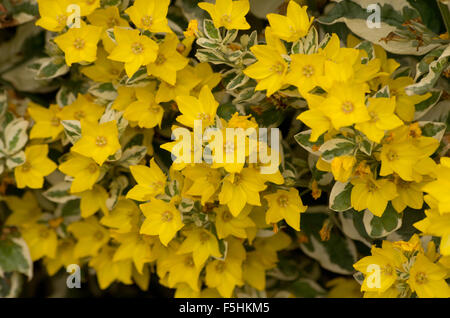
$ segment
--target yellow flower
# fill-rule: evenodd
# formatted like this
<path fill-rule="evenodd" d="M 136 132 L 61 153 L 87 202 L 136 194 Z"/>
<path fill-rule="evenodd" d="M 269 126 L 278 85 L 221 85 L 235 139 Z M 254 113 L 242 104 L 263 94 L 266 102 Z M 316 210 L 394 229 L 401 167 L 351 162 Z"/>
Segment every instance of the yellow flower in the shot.
<path fill-rule="evenodd" d="M 108 230 L 101 225 L 98 221 L 96 217 L 92 216 L 84 220 L 75 222 L 68 225 L 67 230 L 73 234 L 76 237 L 77 241 L 74 252 L 75 258 L 80 258 L 88 256 L 94 256 L 98 254 L 99 249 L 103 246 L 108 243 L 109 239 L 109 234 Z"/>
<path fill-rule="evenodd" d="M 201 80 L 192 91 L 191 95 L 198 97 L 202 87 L 206 85 L 211 89 L 215 88 L 220 82 L 222 78 L 221 73 L 215 73 L 212 68 L 210 64 L 206 62 L 202 62 L 195 65 L 194 70 L 196 77 Z"/>
<path fill-rule="evenodd" d="M 67 106 L 63 107 L 57 116 L 62 120 L 85 120 L 96 123 L 103 114 L 104 112 L 104 107 L 95 103 L 90 100 L 88 95 L 78 94 L 77 99 L 71 104 Z"/>
<path fill-rule="evenodd" d="M 349 179 L 352 174 L 354 165 L 356 164 L 356 158 L 353 156 L 339 156 L 341 157 L 336 157 L 332 159 L 331 166 L 331 172 L 332 172 L 335 179 L 336 180 L 341 182 L 344 183 Z"/>
<path fill-rule="evenodd" d="M 177 254 L 185 254 L 192 253 L 193 261 L 197 267 L 201 267 L 207 260 L 211 256 L 216 258 L 220 258 L 221 256 L 219 249 L 218 241 L 214 235 L 208 231 L 204 229 L 195 229 L 188 232 L 186 238 L 181 245 L 177 251 Z"/>
<path fill-rule="evenodd" d="M 44 263 L 48 272 L 51 276 L 57 273 L 61 267 L 66 267 L 72 264 L 76 264 L 79 265 L 79 259 L 75 258 L 74 253 L 75 242 L 71 239 L 62 239 L 64 240 L 59 240 L 56 253 L 54 258 L 46 257 L 45 256 Z"/>
<path fill-rule="evenodd" d="M 71 158 L 59 165 L 59 170 L 65 174 L 70 176 L 74 178 L 71 185 L 70 192 L 73 193 L 81 192 L 86 190 L 90 190 L 96 182 L 100 175 L 100 171 L 99 167 L 93 159 L 77 154 L 73 154 Z"/>
<path fill-rule="evenodd" d="M 114 28 L 115 26 L 122 27 L 129 27 L 129 23 L 125 19 L 121 18 L 119 10 L 117 6 L 110 6 L 104 9 L 98 9 L 88 16 L 87 18 L 90 24 L 97 26 L 102 27 L 103 30 L 101 36 L 102 43 L 105 50 L 110 53 L 114 49 L 115 45 L 114 41 L 111 39 L 106 31 L 108 29 Z"/>
<path fill-rule="evenodd" d="M 400 135 L 396 138 L 394 134 L 394 138 L 383 144 L 380 155 L 381 163 L 380 176 L 386 176 L 395 172 L 404 180 L 409 181 L 413 181 L 414 167 L 422 156 L 421 150 L 413 144 L 412 140 L 408 140 L 405 136 Z"/>
<path fill-rule="evenodd" d="M 155 61 L 147 65 L 147 71 L 148 75 L 152 75 L 170 84 L 171 85 L 175 85 L 176 82 L 177 72 L 182 69 L 187 65 L 189 60 L 182 55 L 177 51 L 177 47 L 179 43 L 178 38 L 173 34 L 168 34 L 164 40 L 159 46 L 158 53 L 157 57 Z"/>
<path fill-rule="evenodd" d="M 144 35 L 140 35 L 139 30 L 133 29 L 127 29 L 119 27 L 114 27 L 114 34 L 117 44 L 111 53 L 108 58 L 115 61 L 124 62 L 127 75 L 130 77 L 138 70 L 140 66 L 149 64 L 155 61 L 157 56 L 158 46 L 152 39 Z"/>
<path fill-rule="evenodd" d="M 423 254 L 419 254 L 409 272 L 409 278 L 407 281 L 412 291 L 415 291 L 419 298 L 446 298 L 450 297 L 450 288 L 445 280 L 447 276 L 447 271 L 440 266 L 432 262 Z"/>
<path fill-rule="evenodd" d="M 44 177 L 50 174 L 56 169 L 57 165 L 51 160 L 47 158 L 48 150 L 48 144 L 42 145 L 35 145 L 26 147 L 25 152 L 25 156 L 26 160 L 24 164 L 17 166 L 14 170 L 14 174 L 17 185 L 18 188 L 22 188 L 27 187 L 34 189 L 39 189 L 43 187 L 44 181 Z"/>
<path fill-rule="evenodd" d="M 396 211 L 400 213 L 408 206 L 414 209 L 421 209 L 423 205 L 423 193 L 421 189 L 423 185 L 415 182 L 410 182 L 404 181 L 400 178 L 396 178 L 395 181 L 397 189 L 399 196 L 392 200 L 392 204 Z"/>
<path fill-rule="evenodd" d="M 328 96 L 324 101 L 322 107 L 324 113 L 328 115 L 335 129 L 339 129 L 342 127 L 350 126 L 356 123 L 364 122 L 370 120 L 370 118 L 365 103 L 365 85 L 363 85 L 352 83 L 336 83 L 333 87 L 328 90 Z"/>
<path fill-rule="evenodd" d="M 27 109 L 30 116 L 35 122 L 31 130 L 30 135 L 30 139 L 43 138 L 50 138 L 54 141 L 64 129 L 60 122 L 59 115 L 61 108 L 57 105 L 52 104 L 47 108 L 38 105 L 32 102 L 30 102 Z"/>
<path fill-rule="evenodd" d="M 170 0 L 136 0 L 133 5 L 126 10 L 125 11 L 130 17 L 133 23 L 140 29 L 148 30 L 153 33 L 166 32 L 171 32 L 168 23 L 166 16 L 170 2 Z"/>
<path fill-rule="evenodd" d="M 104 246 L 98 255 L 94 256 L 89 262 L 89 266 L 96 270 L 97 278 L 99 285 L 100 289 L 105 289 L 112 283 L 117 280 L 125 284 L 132 284 L 131 275 L 132 277 L 132 264 L 131 260 L 112 261 L 115 254 L 115 248 L 110 246 Z"/>
<path fill-rule="evenodd" d="M 362 296 L 360 289 L 360 285 L 352 278 L 338 277 L 327 282 L 326 285 L 327 288 L 331 288 L 327 296 L 329 298 L 361 298 Z"/>
<path fill-rule="evenodd" d="M 398 250 L 387 244 L 383 241 L 382 248 L 377 248 L 373 246 L 371 250 L 372 255 L 363 258 L 353 265 L 354 268 L 364 274 L 365 278 L 361 290 L 365 292 L 375 292 L 380 295 L 385 292 L 394 285 L 398 277 L 397 273 L 397 269 L 402 270 L 403 268 L 403 264 L 407 262 L 406 257 Z"/>
<path fill-rule="evenodd" d="M 138 228 L 141 213 L 136 204 L 131 200 L 120 198 L 117 203 L 113 210 L 107 215 L 103 216 L 100 223 L 110 228 L 112 228 L 118 233 L 128 233 L 133 231 Z"/>
<path fill-rule="evenodd" d="M 201 79 L 195 73 L 195 69 L 188 64 L 185 68 L 177 72 L 177 79 L 175 85 L 171 85 L 165 82 L 161 82 L 158 89 L 156 96 L 156 103 L 167 102 L 173 100 L 175 100 L 177 96 L 189 96 L 192 89 L 200 83 Z"/>
<path fill-rule="evenodd" d="M 181 219 L 181 212 L 177 210 L 177 209 L 173 203 L 168 203 L 154 198 L 152 201 L 139 205 L 146 218 L 140 230 L 140 234 L 155 235 L 159 235 L 162 244 L 166 246 L 174 238 L 177 233 L 184 225 Z"/>
<path fill-rule="evenodd" d="M 314 19 L 313 16 L 310 20 L 307 13 L 307 6 L 301 6 L 295 1 L 289 1 L 287 9 L 287 15 L 283 16 L 278 14 L 268 14 L 267 17 L 272 28 L 274 33 L 280 38 L 288 42 L 294 42 L 303 37 L 307 34 L 312 23 Z"/>
<path fill-rule="evenodd" d="M 76 194 L 81 197 L 80 205 L 81 215 L 83 218 L 87 218 L 91 216 L 100 210 L 105 214 L 108 214 L 108 210 L 106 206 L 106 201 L 108 198 L 108 194 L 102 186 L 95 184 L 92 189 L 93 190 L 89 190 Z"/>
<path fill-rule="evenodd" d="M 99 49 L 97 55 L 97 59 L 93 65 L 87 66 L 82 68 L 81 71 L 86 76 L 94 81 L 102 83 L 116 82 L 119 79 L 123 69 L 123 63 L 119 62 L 113 61 L 107 58 L 108 53 L 103 49 Z"/>
<path fill-rule="evenodd" d="M 174 253 L 167 258 L 166 262 L 166 270 L 168 271 L 167 282 L 167 286 L 171 288 L 175 287 L 175 285 L 182 283 L 186 283 L 191 288 L 195 291 L 200 291 L 199 284 L 199 276 L 202 266 L 197 266 L 194 261 L 192 254 L 187 254 L 179 255 Z"/>
<path fill-rule="evenodd" d="M 34 261 L 46 256 L 54 258 L 56 254 L 58 241 L 57 236 L 55 230 L 48 226 L 40 223 L 36 223 L 26 228 L 26 230 L 21 234 L 26 242 L 31 254 L 31 259 Z"/>
<path fill-rule="evenodd" d="M 396 97 L 396 114 L 404 121 L 408 122 L 413 121 L 415 112 L 415 105 L 421 102 L 426 100 L 431 97 L 431 92 L 423 95 L 414 95 L 410 96 L 406 94 L 405 88 L 410 85 L 414 84 L 414 80 L 409 77 L 397 77 L 399 78 L 389 80 L 388 83 L 390 91 L 390 95 L 393 97 Z"/>
<path fill-rule="evenodd" d="M 246 30 L 250 28 L 250 25 L 246 22 L 245 16 L 248 12 L 250 8 L 249 1 L 247 0 L 240 0 L 236 1 L 228 0 L 216 0 L 215 4 L 204 2 L 199 3 L 198 6 L 209 13 L 211 17 L 216 28 L 222 27 L 222 26 L 229 30 L 236 29 Z"/>
<path fill-rule="evenodd" d="M 148 87 L 136 87 L 135 90 L 137 100 L 128 105 L 123 115 L 127 120 L 137 123 L 139 127 L 146 128 L 152 128 L 158 125 L 160 126 L 164 113 L 164 109 L 160 105 L 155 102 L 155 97 L 153 91 Z"/>
<path fill-rule="evenodd" d="M 5 224 L 11 226 L 25 227 L 29 225 L 38 221 L 42 214 L 41 209 L 35 196 L 31 191 L 26 191 L 22 198 L 15 196 L 5 196 L 4 199 L 9 209 L 13 212 L 8 217 Z"/>
<path fill-rule="evenodd" d="M 121 147 L 119 143 L 117 125 L 115 120 L 99 124 L 93 123 L 86 120 L 81 120 L 81 126 L 82 136 L 74 145 L 71 149 L 74 152 L 92 158 L 101 166 L 108 157 L 115 154 Z"/>
<path fill-rule="evenodd" d="M 266 195 L 264 197 L 268 202 L 269 208 L 266 213 L 266 223 L 276 223 L 283 219 L 287 222 L 286 223 L 296 230 L 300 232 L 300 213 L 305 212 L 308 206 L 304 206 L 299 195 L 298 190 L 294 188 L 290 188 L 289 191 L 283 190 L 279 190 L 275 193 Z"/>
<path fill-rule="evenodd" d="M 367 209 L 376 216 L 381 217 L 386 209 L 388 202 L 393 199 L 398 195 L 397 193 L 395 184 L 385 179 L 380 179 L 376 180 L 371 177 L 367 177 L 363 178 L 357 178 L 352 180 L 351 182 L 353 186 L 351 194 L 351 205 L 355 210 L 359 211 Z"/>
<path fill-rule="evenodd" d="M 233 216 L 237 217 L 244 208 L 246 203 L 257 206 L 261 206 L 259 192 L 263 191 L 267 187 L 261 179 L 257 177 L 259 173 L 256 169 L 250 168 L 245 168 L 239 173 L 233 173 L 224 178 L 222 188 L 219 196 L 220 204 L 226 204 Z"/>
<path fill-rule="evenodd" d="M 176 101 L 179 109 L 182 114 L 177 117 L 176 120 L 185 126 L 194 128 L 194 120 L 201 120 L 203 129 L 209 126 L 214 125 L 215 121 L 216 112 L 219 104 L 215 99 L 209 87 L 205 85 L 201 90 L 198 98 L 191 96 L 177 96 Z"/>
<path fill-rule="evenodd" d="M 355 128 L 361 131 L 372 141 L 379 143 L 384 136 L 386 130 L 391 130 L 395 128 L 399 127 L 404 123 L 394 114 L 396 102 L 395 103 L 395 98 L 369 98 L 368 112 L 371 118 L 369 121 L 356 124 Z"/>
<path fill-rule="evenodd" d="M 183 32 L 183 34 L 186 38 L 191 37 L 197 36 L 196 35 L 198 31 L 198 21 L 194 19 L 195 20 L 190 20 L 187 28 L 186 31 Z"/>
<path fill-rule="evenodd" d="M 228 240 L 228 252 L 225 260 L 215 260 L 209 263 L 206 268 L 206 274 L 205 281 L 207 286 L 211 288 L 216 288 L 222 297 L 228 298 L 232 296 L 235 287 L 243 285 L 242 274 L 242 263 L 246 257 L 246 253 L 241 243 L 235 240 Z"/>
<path fill-rule="evenodd" d="M 325 58 L 323 55 L 317 54 L 303 55 L 305 54 L 297 54 L 291 55 L 291 59 L 290 70 L 286 77 L 286 82 L 293 85 L 297 86 L 300 92 L 303 96 L 314 88 L 319 85 L 321 79 L 324 75 L 324 66 Z"/>
<path fill-rule="evenodd" d="M 145 235 L 141 235 L 136 231 L 126 233 L 114 234 L 114 239 L 121 243 L 114 255 L 113 262 L 128 260 L 132 260 L 135 265 L 136 269 L 140 274 L 144 274 L 144 265 L 155 260 L 158 257 L 157 250 L 153 250 L 156 245 L 153 238 Z"/>
<path fill-rule="evenodd" d="M 120 111 L 124 111 L 128 106 L 130 104 L 137 100 L 136 93 L 137 87 L 118 86 L 117 91 L 118 94 L 112 105 L 112 109 L 114 109 Z"/>
<path fill-rule="evenodd" d="M 257 62 L 249 66 L 244 70 L 244 74 L 258 81 L 258 83 L 255 90 L 267 90 L 267 96 L 270 96 L 281 88 L 285 83 L 285 77 L 288 69 L 288 65 L 282 55 L 286 55 L 286 49 L 279 39 L 274 36 L 270 28 L 266 28 L 266 39 L 267 45 L 256 45 L 250 48 L 251 50 L 258 60 Z"/>
<path fill-rule="evenodd" d="M 58 45 L 65 54 L 65 58 L 67 65 L 71 66 L 73 63 L 86 62 L 94 62 L 97 58 L 97 46 L 102 30 L 100 27 L 89 25 L 85 25 L 79 28 L 72 28 L 65 33 L 54 38 L 54 42 Z"/>
<path fill-rule="evenodd" d="M 247 238 L 247 229 L 255 227 L 255 224 L 249 216 L 248 216 L 251 211 L 251 207 L 249 206 L 245 207 L 239 215 L 235 217 L 230 213 L 228 208 L 224 206 L 221 206 L 215 209 L 216 214 L 215 225 L 216 225 L 217 233 L 219 239 L 226 238 L 230 235 L 241 238 Z"/>
<path fill-rule="evenodd" d="M 311 142 L 315 142 L 321 135 L 332 128 L 332 125 L 330 119 L 324 112 L 321 107 L 325 99 L 324 97 L 316 95 L 310 94 L 306 94 L 304 97 L 308 103 L 310 109 L 301 113 L 297 118 L 303 122 L 312 129 L 310 140 Z"/>
<path fill-rule="evenodd" d="M 93 10 L 95 10 L 100 7 L 100 0 L 74 0 L 74 2 L 80 6 L 81 12 L 81 16 L 85 16 L 89 15 L 95 11 Z"/>
<path fill-rule="evenodd" d="M 200 196 L 202 205 L 209 201 L 219 188 L 221 179 L 221 173 L 217 169 L 213 169 L 206 165 L 196 165 L 191 167 L 186 167 L 182 172 L 185 177 L 192 181 L 192 184 L 188 187 L 184 193 L 187 195 L 196 196 Z"/>
<path fill-rule="evenodd" d="M 160 194 L 164 193 L 167 178 L 156 163 L 152 157 L 149 167 L 141 165 L 133 166 L 130 167 L 130 171 L 137 183 L 127 194 L 127 198 L 128 198 L 140 201 L 146 201 L 150 200 Z"/>
<path fill-rule="evenodd" d="M 255 288 L 260 291 L 265 290 L 266 282 L 266 268 L 264 265 L 258 252 L 252 251 L 247 253 L 246 260 L 243 262 L 242 269 L 243 280 L 251 286 Z"/>
<path fill-rule="evenodd" d="M 424 199 L 431 208 L 427 210 L 425 210 L 426 218 L 414 224 L 414 228 L 415 227 L 425 234 L 434 236 L 441 237 L 440 246 L 440 253 L 446 256 L 450 255 L 450 213 L 440 214 L 438 210 L 438 202 L 431 196 L 427 195 Z"/>
<path fill-rule="evenodd" d="M 67 12 L 67 7 L 74 1 L 68 0 L 55 1 L 53 0 L 38 0 L 38 5 L 40 18 L 36 21 L 36 25 L 53 32 L 59 32 L 63 30 L 66 26 L 68 17 L 70 13 Z"/>
<path fill-rule="evenodd" d="M 424 186 L 422 190 L 427 193 L 435 199 L 438 203 L 438 209 L 441 214 L 450 213 L 450 157 L 442 157 L 440 160 L 440 164 L 436 170 L 436 180 L 429 183 Z"/>

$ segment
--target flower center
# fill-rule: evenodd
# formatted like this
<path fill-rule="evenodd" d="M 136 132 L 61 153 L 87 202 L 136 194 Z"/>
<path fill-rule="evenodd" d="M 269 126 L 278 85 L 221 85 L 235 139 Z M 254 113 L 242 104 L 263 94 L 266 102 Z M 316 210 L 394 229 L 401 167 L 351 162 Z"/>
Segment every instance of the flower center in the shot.
<path fill-rule="evenodd" d="M 103 136 L 97 136 L 96 139 L 96 145 L 99 147 L 103 147 L 107 145 L 107 138 Z"/>
<path fill-rule="evenodd" d="M 415 277 L 416 282 L 419 284 L 423 284 L 427 282 L 428 280 L 426 274 L 422 272 L 418 272 Z"/>
<path fill-rule="evenodd" d="M 280 75 L 282 75 L 284 71 L 285 67 L 281 62 L 277 62 L 277 63 L 272 65 L 270 69 L 271 71 Z"/>
<path fill-rule="evenodd" d="M 205 243 L 208 241 L 209 241 L 210 237 L 207 233 L 203 232 L 201 232 L 200 235 L 200 242 L 204 244 Z"/>
<path fill-rule="evenodd" d="M 158 55 L 154 63 L 157 65 L 161 65 L 164 64 L 167 59 L 166 58 L 163 54 L 158 54 Z"/>
<path fill-rule="evenodd" d="M 79 120 L 85 117 L 85 112 L 83 111 L 78 111 L 74 113 L 74 118 L 78 120 Z"/>
<path fill-rule="evenodd" d="M 97 170 L 97 165 L 94 163 L 90 163 L 87 168 L 87 170 L 90 172 L 88 173 L 94 174 Z"/>
<path fill-rule="evenodd" d="M 205 121 L 210 121 L 211 118 L 209 114 L 201 113 L 199 113 L 197 117 L 199 119 Z"/>
<path fill-rule="evenodd" d="M 103 235 L 102 231 L 99 230 L 95 232 L 94 237 L 97 241 L 99 241 L 103 239 L 104 237 L 104 233 Z"/>
<path fill-rule="evenodd" d="M 192 255 L 191 257 L 190 255 L 186 257 L 185 260 L 185 266 L 188 267 L 194 267 L 195 265 L 194 261 L 192 257 Z"/>
<path fill-rule="evenodd" d="M 222 215 L 222 219 L 224 222 L 228 222 L 232 220 L 233 218 L 233 217 L 229 211 L 225 211 Z"/>
<path fill-rule="evenodd" d="M 32 167 L 30 163 L 29 162 L 25 162 L 22 166 L 22 170 L 23 172 L 27 172 L 31 170 Z"/>
<path fill-rule="evenodd" d="M 370 113 L 369 111 L 369 115 L 371 118 L 371 122 L 377 122 L 379 119 L 378 115 L 374 112 L 372 110 Z"/>
<path fill-rule="evenodd" d="M 66 25 L 67 19 L 67 15 L 63 14 L 61 14 L 56 17 L 57 22 L 60 26 L 65 25 Z"/>
<path fill-rule="evenodd" d="M 107 24 L 109 28 L 111 28 L 119 24 L 118 20 L 116 18 L 112 17 L 109 20 L 108 18 Z"/>
<path fill-rule="evenodd" d="M 376 185 L 377 184 L 372 183 L 374 182 L 369 181 L 367 184 L 367 186 L 368 192 L 372 193 L 374 192 L 378 189 Z"/>
<path fill-rule="evenodd" d="M 141 18 L 141 22 L 143 26 L 148 27 L 152 26 L 153 22 L 153 17 L 148 15 L 145 15 L 145 16 Z"/>
<path fill-rule="evenodd" d="M 225 263 L 222 261 L 220 261 L 216 264 L 215 269 L 216 271 L 220 273 L 222 273 L 225 269 Z"/>
<path fill-rule="evenodd" d="M 309 78 L 313 76 L 315 72 L 315 70 L 313 66 L 311 65 L 307 65 L 303 67 L 302 72 L 305 77 Z"/>
<path fill-rule="evenodd" d="M 142 54 L 144 50 L 144 48 L 142 44 L 138 42 L 136 42 L 132 44 L 131 47 L 132 52 L 137 55 Z"/>
<path fill-rule="evenodd" d="M 161 220 L 164 222 L 168 222 L 172 221 L 173 217 L 173 216 L 172 212 L 168 211 L 164 211 L 166 212 L 163 212 L 161 216 Z"/>
<path fill-rule="evenodd" d="M 74 41 L 73 45 L 75 49 L 81 50 L 82 49 L 85 47 L 85 42 L 84 40 L 80 38 L 76 38 Z"/>
<path fill-rule="evenodd" d="M 161 108 L 158 106 L 155 105 L 151 107 L 151 111 L 156 114 L 157 114 L 159 113 Z"/>
<path fill-rule="evenodd" d="M 285 195 L 281 195 L 277 200 L 279 206 L 284 208 L 288 206 L 289 200 L 287 196 Z"/>
<path fill-rule="evenodd" d="M 222 24 L 227 24 L 231 23 L 232 19 L 231 21 L 231 16 L 227 14 L 223 14 L 225 15 L 222 15 L 221 20 Z"/>
<path fill-rule="evenodd" d="M 49 237 L 49 233 L 50 234 L 48 229 L 42 229 L 39 233 L 39 237 L 43 239 L 45 239 Z"/>
<path fill-rule="evenodd" d="M 398 159 L 398 154 L 393 150 L 389 150 L 386 156 L 388 157 L 386 158 L 390 161 L 393 161 Z"/>
<path fill-rule="evenodd" d="M 342 111 L 347 114 L 352 113 L 354 109 L 354 105 L 353 103 L 349 101 L 346 101 L 342 103 Z"/>
<path fill-rule="evenodd" d="M 52 118 L 51 121 L 51 125 L 57 127 L 59 126 L 60 122 L 59 118 L 57 118 L 56 116 Z"/>

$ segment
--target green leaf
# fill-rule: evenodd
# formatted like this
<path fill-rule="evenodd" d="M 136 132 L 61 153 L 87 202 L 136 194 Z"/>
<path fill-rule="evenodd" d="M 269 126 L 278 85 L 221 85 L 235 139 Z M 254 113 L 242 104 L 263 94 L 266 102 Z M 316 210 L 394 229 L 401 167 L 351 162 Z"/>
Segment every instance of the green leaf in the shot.
<path fill-rule="evenodd" d="M 436 139 L 440 142 L 442 139 L 445 133 L 447 126 L 445 123 L 435 122 L 430 122 L 420 121 L 422 122 L 418 122 L 420 127 L 422 131 L 422 135 L 428 137 L 432 137 Z"/>
<path fill-rule="evenodd" d="M 32 263 L 28 248 L 27 247 L 24 240 L 21 238 L 16 238 L 12 239 L 6 238 L 8 239 L 0 240 L 0 269 L 4 272 L 11 272 L 16 271 L 25 274 L 31 278 L 32 274 Z"/>
<path fill-rule="evenodd" d="M 385 237 L 401 227 L 402 221 L 402 215 L 398 213 L 393 207 L 391 203 L 389 203 L 386 209 L 381 217 L 374 216 L 368 209 L 364 211 L 363 223 L 367 233 L 370 237 L 374 238 L 378 238 Z"/>
<path fill-rule="evenodd" d="M 60 122 L 63 125 L 65 134 L 71 143 L 74 144 L 81 138 L 81 126 L 79 121 L 75 120 L 64 120 Z"/>
<path fill-rule="evenodd" d="M 7 125 L 4 134 L 6 153 L 9 154 L 13 154 L 17 152 L 22 149 L 25 145 L 28 139 L 27 130 L 29 123 L 21 118 L 15 119 Z"/>
<path fill-rule="evenodd" d="M 131 147 L 127 149 L 122 153 L 122 157 L 119 159 L 118 164 L 126 168 L 130 166 L 137 165 L 145 156 L 147 152 L 147 147 L 143 146 L 137 146 L 137 145 Z"/>
<path fill-rule="evenodd" d="M 65 181 L 58 183 L 42 193 L 44 197 L 53 202 L 58 203 L 65 203 L 71 200 L 77 199 L 77 197 L 71 194 L 70 193 L 71 182 L 68 182 Z"/>
<path fill-rule="evenodd" d="M 353 265 L 356 262 L 357 254 L 355 245 L 353 241 L 345 237 L 336 229 L 332 230 L 330 234 L 330 239 L 326 241 L 322 241 L 320 237 L 319 232 L 325 220 L 329 218 L 328 214 L 320 213 L 303 213 L 301 219 L 301 228 L 303 233 L 308 237 L 308 241 L 300 244 L 302 251 L 309 256 L 317 260 L 321 266 L 330 271 L 341 274 L 350 275 L 354 272 Z"/>
<path fill-rule="evenodd" d="M 310 141 L 311 134 L 311 130 L 307 130 L 299 133 L 294 136 L 294 138 L 298 144 L 308 151 L 309 152 L 315 155 L 320 155 L 319 148 L 323 145 L 324 141 L 324 137 L 323 135 L 319 137 L 317 141 L 313 142 Z"/>
<path fill-rule="evenodd" d="M 221 42 L 222 40 L 220 33 L 220 32 L 214 25 L 213 21 L 208 19 L 206 19 L 203 21 L 204 25 L 204 32 L 207 37 L 213 40 L 215 40 Z"/>
<path fill-rule="evenodd" d="M 350 182 L 342 183 L 337 180 L 331 191 L 329 201 L 329 208 L 335 211 L 342 212 L 351 209 L 351 194 L 353 186 Z"/>
<path fill-rule="evenodd" d="M 431 109 L 438 103 L 443 93 L 443 91 L 439 90 L 432 90 L 431 93 L 431 97 L 415 105 L 415 113 L 414 120 L 417 120 L 421 118 Z"/>
<path fill-rule="evenodd" d="M 42 59 L 41 60 L 41 65 L 39 69 L 37 70 L 36 79 L 51 79 L 66 74 L 70 69 L 70 67 L 66 65 L 65 61 L 63 58 L 59 58 L 60 62 L 56 62 L 54 58 L 44 58 Z"/>
<path fill-rule="evenodd" d="M 238 73 L 235 77 L 230 80 L 226 87 L 227 90 L 233 90 L 238 88 L 244 85 L 248 82 L 249 78 L 243 73 Z"/>
<path fill-rule="evenodd" d="M 116 99 L 118 94 L 116 89 L 112 83 L 96 83 L 90 87 L 88 91 L 88 92 L 94 96 L 104 100 L 107 101 L 112 101 Z"/>
<path fill-rule="evenodd" d="M 327 141 L 321 146 L 319 150 L 322 154 L 322 159 L 325 161 L 330 162 L 336 157 L 347 155 L 353 155 L 356 148 L 355 144 L 346 139 L 338 138 L 334 138 L 336 139 L 331 139 Z"/>
<path fill-rule="evenodd" d="M 422 95 L 428 92 L 433 88 L 440 77 L 443 71 L 449 67 L 450 63 L 449 58 L 450 60 L 450 46 L 447 47 L 442 54 L 438 59 L 430 63 L 429 66 L 428 74 L 423 77 L 418 83 L 410 85 L 404 89 L 408 95 Z"/>
<path fill-rule="evenodd" d="M 26 160 L 24 151 L 20 151 L 15 154 L 6 158 L 6 164 L 9 169 L 12 169 L 16 167 L 17 166 L 21 165 L 26 162 L 24 161 Z"/>

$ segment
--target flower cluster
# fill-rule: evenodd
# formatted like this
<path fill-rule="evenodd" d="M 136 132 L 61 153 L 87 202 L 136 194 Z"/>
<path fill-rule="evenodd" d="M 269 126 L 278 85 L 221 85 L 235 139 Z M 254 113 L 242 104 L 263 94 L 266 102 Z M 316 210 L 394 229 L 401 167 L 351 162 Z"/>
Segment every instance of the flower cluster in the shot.
<path fill-rule="evenodd" d="M 17 96 L 12 88 L 0 89 L 0 200 L 0 255 L 4 239 L 24 254 L 29 265 L 6 270 L 0 256 L 0 274 L 16 271 L 31 277 L 32 262 L 42 260 L 49 275 L 56 275 L 72 264 L 94 270 L 101 290 L 117 282 L 147 290 L 151 276 L 156 276 L 161 285 L 175 290 L 175 297 L 292 296 L 325 296 L 327 292 L 320 284 L 330 289 L 328 296 L 350 296 L 379 297 L 450 297 L 450 288 L 446 281 L 450 276 L 450 163 L 445 109 L 438 101 L 449 97 L 437 88 L 443 68 L 448 41 L 440 37 L 429 56 L 437 64 L 419 62 L 415 75 L 389 55 L 388 47 L 348 34 L 345 48 L 339 34 L 322 32 L 308 8 L 292 0 L 287 3 L 285 14 L 268 13 L 264 37 L 251 30 L 247 13 L 251 10 L 249 0 L 220 0 L 198 3 L 196 20 L 178 16 L 181 8 L 173 8 L 169 0 L 102 1 L 66 0 L 38 0 L 39 19 L 31 23 L 46 31 L 45 55 L 27 65 L 37 81 L 49 87 L 45 94 L 58 90 L 50 100 Z M 320 267 L 342 275 L 354 275 L 356 281 L 341 277 L 326 282 L 319 277 Z M 437 77 L 430 80 L 432 67 L 443 67 Z M 359 241 L 363 247 L 357 249 L 354 241 Z"/>

